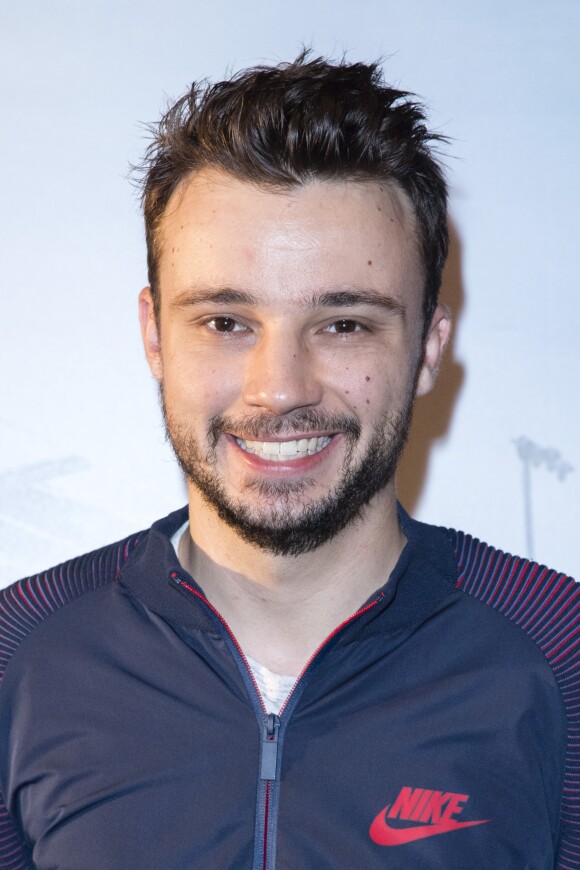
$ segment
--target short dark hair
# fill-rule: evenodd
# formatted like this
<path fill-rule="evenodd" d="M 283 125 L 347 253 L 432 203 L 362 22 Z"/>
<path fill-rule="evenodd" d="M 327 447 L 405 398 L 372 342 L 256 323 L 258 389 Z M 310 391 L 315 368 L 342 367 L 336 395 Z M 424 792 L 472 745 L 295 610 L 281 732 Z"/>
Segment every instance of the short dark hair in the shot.
<path fill-rule="evenodd" d="M 392 182 L 404 191 L 412 203 L 418 228 L 418 242 L 425 273 L 424 315 L 426 328 L 437 303 L 443 266 L 448 252 L 447 189 L 442 169 L 434 155 L 434 146 L 446 138 L 427 129 L 424 107 L 410 93 L 385 85 L 379 64 L 329 62 L 303 51 L 295 61 L 270 67 L 260 66 L 242 71 L 219 83 L 194 83 L 153 128 L 154 137 L 148 148 L 142 166 L 142 195 L 148 255 L 148 270 L 157 316 L 159 312 L 158 274 L 159 226 L 171 196 L 183 180 L 196 171 L 209 167 L 221 169 L 234 177 L 266 188 L 285 189 L 316 179 L 329 181 L 343 179 Z"/>

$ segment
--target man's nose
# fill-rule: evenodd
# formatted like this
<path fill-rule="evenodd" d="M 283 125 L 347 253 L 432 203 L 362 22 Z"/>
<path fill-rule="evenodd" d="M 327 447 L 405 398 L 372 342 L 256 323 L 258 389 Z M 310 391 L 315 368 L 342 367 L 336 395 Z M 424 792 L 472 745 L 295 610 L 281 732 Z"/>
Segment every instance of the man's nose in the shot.
<path fill-rule="evenodd" d="M 322 400 L 322 386 L 317 374 L 315 362 L 312 352 L 300 338 L 290 336 L 287 330 L 280 329 L 260 337 L 247 358 L 244 385 L 244 400 L 247 405 L 258 407 L 276 414 L 286 414 L 299 408 L 316 405 Z"/>

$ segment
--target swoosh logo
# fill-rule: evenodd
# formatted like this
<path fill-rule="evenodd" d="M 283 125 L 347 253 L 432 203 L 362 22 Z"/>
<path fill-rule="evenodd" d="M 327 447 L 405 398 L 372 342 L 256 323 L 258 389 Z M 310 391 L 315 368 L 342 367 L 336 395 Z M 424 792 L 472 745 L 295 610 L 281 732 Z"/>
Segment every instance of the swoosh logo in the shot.
<path fill-rule="evenodd" d="M 374 819 L 369 830 L 370 837 L 377 844 L 383 846 L 394 846 L 401 845 L 418 840 L 468 827 L 484 824 L 492 820 L 483 820 L 460 822 L 449 820 L 436 823 L 403 828 L 392 828 L 387 822 L 385 817 L 391 805 L 387 805 Z"/>

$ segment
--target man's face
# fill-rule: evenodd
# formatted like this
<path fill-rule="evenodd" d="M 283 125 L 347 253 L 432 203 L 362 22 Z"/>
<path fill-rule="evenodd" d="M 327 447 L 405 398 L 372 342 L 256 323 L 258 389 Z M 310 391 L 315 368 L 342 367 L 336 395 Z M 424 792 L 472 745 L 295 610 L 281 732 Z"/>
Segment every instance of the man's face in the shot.
<path fill-rule="evenodd" d="M 162 222 L 159 270 L 160 316 L 157 324 L 148 288 L 141 294 L 141 319 L 146 351 L 154 375 L 161 384 L 167 430 L 199 510 L 215 511 L 247 541 L 274 553 L 296 554 L 313 549 L 371 510 L 384 510 L 384 499 L 393 497 L 393 473 L 406 437 L 414 394 L 429 390 L 446 339 L 446 313 L 438 309 L 424 350 L 421 340 L 424 275 L 418 257 L 412 212 L 403 195 L 383 184 L 351 182 L 314 182 L 282 193 L 261 189 L 214 170 L 193 175 L 173 196 Z"/>

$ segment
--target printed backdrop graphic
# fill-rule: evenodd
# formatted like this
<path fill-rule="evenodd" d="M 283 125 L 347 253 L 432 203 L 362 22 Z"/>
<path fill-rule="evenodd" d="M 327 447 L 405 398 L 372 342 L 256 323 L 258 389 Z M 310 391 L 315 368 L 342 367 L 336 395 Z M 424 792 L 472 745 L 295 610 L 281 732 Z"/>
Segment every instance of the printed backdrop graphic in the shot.
<path fill-rule="evenodd" d="M 387 80 L 421 95 L 429 107 L 432 126 L 450 138 L 444 158 L 450 180 L 452 250 L 442 295 L 455 312 L 455 337 L 434 393 L 419 401 L 398 484 L 401 500 L 417 518 L 466 530 L 495 545 L 580 576 L 577 518 L 580 514 L 580 384 L 578 259 L 580 176 L 577 160 L 580 10 L 577 0 L 490 0 L 484 4 L 452 0 L 368 0 L 364 3 L 257 0 L 249 5 L 223 0 L 195 5 L 187 0 L 90 0 L 86 3 L 5 0 L 0 11 L 0 85 L 3 111 L 1 244 L 2 248 L 2 395 L 0 409 L 0 579 L 1 585 L 133 532 L 185 502 L 185 488 L 163 433 L 155 385 L 146 367 L 138 334 L 136 296 L 146 280 L 145 251 L 138 201 L 126 175 L 147 144 L 145 125 L 157 119 L 169 99 L 179 96 L 194 78 L 213 78 L 252 64 L 290 59 L 307 43 L 318 53 L 366 60 L 383 57 Z"/>

